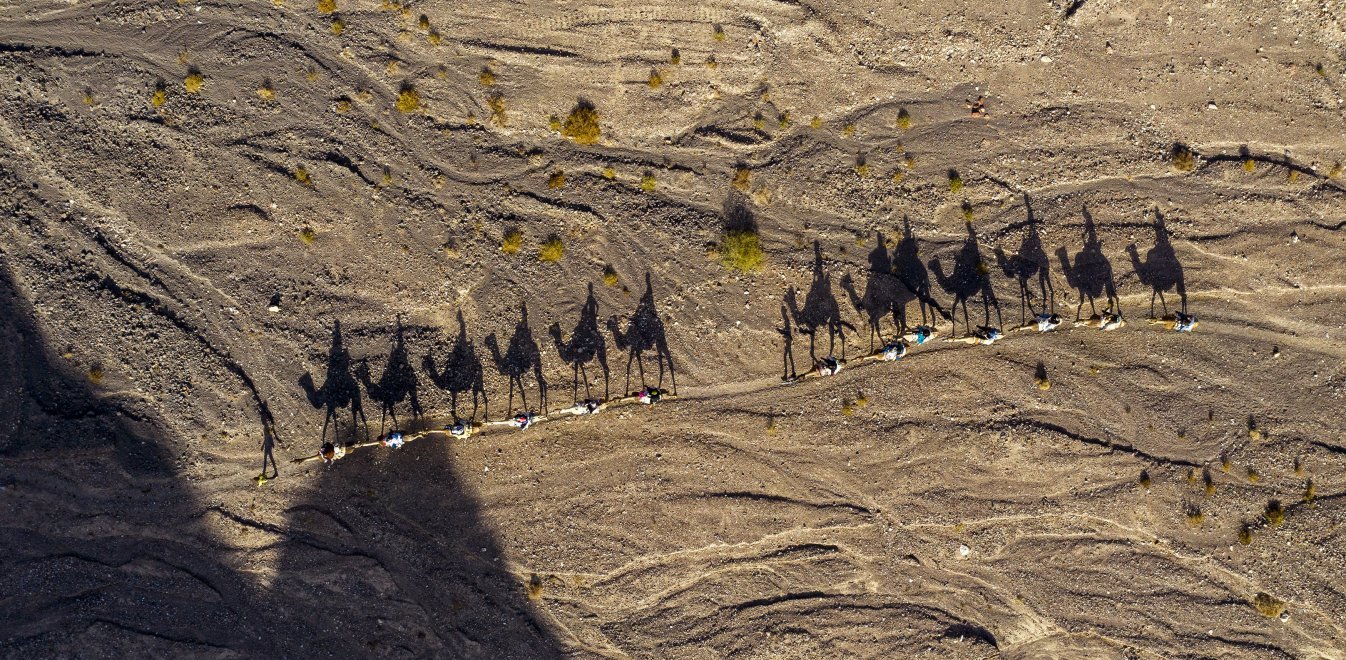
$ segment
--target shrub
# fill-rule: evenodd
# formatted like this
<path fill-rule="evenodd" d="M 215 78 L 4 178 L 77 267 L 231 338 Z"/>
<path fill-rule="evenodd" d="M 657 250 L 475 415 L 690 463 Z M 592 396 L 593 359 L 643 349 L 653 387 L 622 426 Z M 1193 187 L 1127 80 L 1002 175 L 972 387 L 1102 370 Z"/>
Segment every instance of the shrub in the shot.
<path fill-rule="evenodd" d="M 292 174 L 297 181 L 306 186 L 311 186 L 312 184 L 311 178 L 309 173 L 303 165 L 298 165 Z"/>
<path fill-rule="evenodd" d="M 760 237 L 755 229 L 733 229 L 725 232 L 722 238 L 720 248 L 722 264 L 731 270 L 746 273 L 758 272 L 763 268 L 765 257 L 760 245 Z"/>
<path fill-rule="evenodd" d="M 736 168 L 732 183 L 733 187 L 745 193 L 750 191 L 751 171 L 746 164 L 739 164 Z"/>
<path fill-rule="evenodd" d="M 707 68 L 713 70 L 717 68 L 718 64 L 714 54 L 708 54 L 705 64 Z"/>
<path fill-rule="evenodd" d="M 1238 534 L 1238 542 L 1243 545 L 1250 545 L 1253 539 L 1253 528 L 1251 524 L 1245 522 L 1240 525 L 1240 528 Z"/>
<path fill-rule="evenodd" d="M 614 167 L 608 166 L 601 171 L 601 174 L 605 180 L 606 179 L 610 181 L 615 180 L 616 172 Z"/>
<path fill-rule="evenodd" d="M 544 591 L 544 583 L 542 577 L 536 573 L 532 573 L 528 581 L 525 586 L 526 595 L 529 600 L 538 600 L 542 595 Z"/>
<path fill-rule="evenodd" d="M 88 368 L 87 376 L 90 382 L 96 385 L 100 384 L 104 378 L 105 372 L 103 365 L 100 363 L 95 363 Z"/>
<path fill-rule="evenodd" d="M 556 171 L 552 172 L 547 181 L 547 187 L 550 189 L 559 189 L 565 186 L 565 176 L 563 172 L 557 169 Z"/>
<path fill-rule="evenodd" d="M 577 143 L 586 145 L 598 142 L 601 134 L 599 123 L 599 114 L 593 105 L 581 99 L 574 107 L 565 121 L 560 134 L 573 140 Z"/>
<path fill-rule="evenodd" d="M 509 255 L 515 254 L 521 249 L 523 240 L 523 234 L 521 230 L 517 229 L 511 229 L 504 235 L 501 245 L 501 251 Z"/>
<path fill-rule="evenodd" d="M 157 82 L 154 90 L 150 98 L 150 102 L 152 106 L 158 108 L 163 106 L 166 102 L 166 88 L 163 81 Z"/>
<path fill-rule="evenodd" d="M 765 117 L 760 111 L 754 114 L 753 121 L 753 128 L 760 131 L 765 129 Z"/>
<path fill-rule="evenodd" d="M 723 26 L 718 23 L 714 23 L 713 26 L 713 38 L 717 41 L 723 41 L 727 38 Z"/>
<path fill-rule="evenodd" d="M 409 83 L 403 83 L 400 89 L 396 107 L 400 112 L 407 113 L 414 112 L 420 107 L 421 103 L 419 94 L 414 87 Z"/>
<path fill-rule="evenodd" d="M 1261 614 L 1269 618 L 1279 617 L 1286 610 L 1287 604 L 1279 599 L 1266 593 L 1257 593 L 1253 600 L 1253 604 L 1256 610 Z"/>
<path fill-rule="evenodd" d="M 848 399 L 844 399 L 842 404 L 841 411 L 843 415 L 848 416 L 852 415 L 855 411 L 856 408 L 853 402 Z"/>
<path fill-rule="evenodd" d="M 779 114 L 777 123 L 779 128 L 783 130 L 788 129 L 791 124 L 791 115 L 789 110 L 785 110 Z"/>
<path fill-rule="evenodd" d="M 1139 477 L 1139 484 L 1144 489 L 1149 489 L 1152 484 L 1152 479 L 1148 470 L 1142 470 Z"/>
<path fill-rule="evenodd" d="M 345 20 L 338 16 L 334 16 L 330 24 L 331 33 L 336 36 L 341 36 L 344 32 L 346 25 Z"/>
<path fill-rule="evenodd" d="M 1263 515 L 1268 524 L 1274 527 L 1278 527 L 1285 521 L 1286 513 L 1280 501 L 1273 499 L 1268 502 Z"/>
<path fill-rule="evenodd" d="M 1200 526 L 1204 520 L 1204 515 L 1199 506 L 1195 504 L 1187 504 L 1184 512 L 1189 525 L 1195 527 Z"/>
<path fill-rule="evenodd" d="M 867 406 L 869 402 L 867 396 L 863 392 L 859 392 L 854 402 L 858 408 L 863 408 Z"/>
<path fill-rule="evenodd" d="M 892 181 L 895 183 L 900 183 L 904 180 L 905 176 L 904 172 L 900 170 L 895 170 L 892 175 Z"/>
<path fill-rule="evenodd" d="M 1251 173 L 1255 171 L 1256 167 L 1256 163 L 1254 159 L 1249 156 L 1245 156 L 1242 161 L 1242 167 L 1245 172 Z"/>
<path fill-rule="evenodd" d="M 197 93 L 204 87 L 204 76 L 199 70 L 193 67 L 189 70 L 187 75 L 184 80 L 184 87 L 188 93 Z"/>
<path fill-rule="evenodd" d="M 341 98 L 336 101 L 334 105 L 334 111 L 338 113 L 346 113 L 351 109 L 352 105 L 351 101 L 345 98 Z"/>
<path fill-rule="evenodd" d="M 869 166 L 866 157 L 862 154 L 858 154 L 855 162 L 854 169 L 857 175 L 861 177 L 867 176 L 869 172 Z"/>
<path fill-rule="evenodd" d="M 1232 459 L 1227 449 L 1221 451 L 1220 458 L 1221 470 L 1227 473 L 1231 470 L 1232 464 Z"/>
<path fill-rule="evenodd" d="M 559 261 L 564 256 L 564 245 L 562 239 L 558 236 L 553 234 L 544 241 L 539 248 L 538 259 L 543 262 L 554 263 Z"/>
<path fill-rule="evenodd" d="M 1306 481 L 1305 489 L 1302 498 L 1302 502 L 1307 503 L 1312 503 L 1316 497 L 1316 487 L 1314 482 L 1311 478 Z"/>
<path fill-rule="evenodd" d="M 318 12 L 322 14 L 330 14 L 336 11 L 336 0 L 317 0 L 316 7 Z"/>
<path fill-rule="evenodd" d="M 1296 456 L 1293 463 L 1293 469 L 1296 476 L 1303 476 L 1306 469 L 1304 461 L 1302 456 Z"/>
<path fill-rule="evenodd" d="M 440 33 L 435 29 L 431 29 L 426 36 L 427 42 L 434 46 L 438 46 L 442 42 L 442 37 Z"/>
<path fill-rule="evenodd" d="M 302 242 L 307 245 L 311 245 L 316 238 L 316 233 L 311 227 L 305 227 L 299 231 L 299 237 Z"/>
<path fill-rule="evenodd" d="M 912 120 L 909 111 L 904 107 L 899 109 L 896 122 L 898 128 L 905 131 L 910 129 L 912 125 Z"/>
<path fill-rule="evenodd" d="M 671 49 L 670 59 L 669 60 L 670 64 L 675 65 L 680 65 L 681 61 L 681 57 L 679 49 L 675 47 Z"/>
<path fill-rule="evenodd" d="M 856 127 L 854 123 L 848 123 L 843 126 L 842 132 L 844 136 L 849 137 L 854 135 L 856 131 Z"/>
<path fill-rule="evenodd" d="M 613 287 L 617 286 L 619 282 L 619 277 L 612 265 L 606 265 L 602 273 L 602 281 L 606 286 Z"/>
<path fill-rule="evenodd" d="M 431 24 L 429 19 L 427 15 L 421 14 L 418 18 L 417 26 L 423 31 L 427 31 L 431 28 Z"/>
<path fill-rule="evenodd" d="M 274 102 L 276 99 L 276 93 L 273 85 L 270 79 L 264 79 L 260 86 L 257 88 L 256 92 L 259 98 L 265 102 Z"/>
<path fill-rule="evenodd" d="M 1257 483 L 1260 479 L 1260 475 L 1255 467 L 1249 466 L 1246 471 L 1247 473 L 1247 478 L 1250 483 Z"/>
<path fill-rule="evenodd" d="M 956 194 L 962 191 L 964 187 L 964 183 L 959 172 L 954 169 L 949 169 L 947 173 L 948 185 L 951 193 Z"/>
<path fill-rule="evenodd" d="M 1202 474 L 1202 478 L 1204 489 L 1204 493 L 1207 495 L 1211 495 L 1215 494 L 1216 490 L 1212 475 L 1209 468 L 1203 468 Z"/>
<path fill-rule="evenodd" d="M 1286 177 L 1288 183 L 1294 183 L 1299 179 L 1300 173 L 1297 169 L 1287 168 L 1287 172 Z"/>
<path fill-rule="evenodd" d="M 558 133 L 562 131 L 563 127 L 562 121 L 555 115 L 549 115 L 548 122 L 549 129 Z"/>
<path fill-rule="evenodd" d="M 496 81 L 496 77 L 493 71 L 487 66 L 483 66 L 478 77 L 479 83 L 483 86 L 489 87 L 494 85 Z"/>
<path fill-rule="evenodd" d="M 1186 478 L 1189 483 L 1195 483 L 1197 479 L 1197 473 L 1195 468 L 1189 468 L 1186 474 Z"/>
<path fill-rule="evenodd" d="M 651 68 L 647 83 L 651 89 L 655 89 L 661 86 L 663 83 L 662 77 L 657 69 Z"/>
<path fill-rule="evenodd" d="M 974 219 L 973 207 L 968 200 L 965 200 L 961 203 L 960 208 L 965 222 L 970 222 Z"/>
<path fill-rule="evenodd" d="M 1343 173 L 1343 163 L 1336 161 L 1328 171 L 1328 177 L 1334 179 L 1339 178 Z"/>
<path fill-rule="evenodd" d="M 649 193 L 655 191 L 656 187 L 656 181 L 655 176 L 652 172 L 646 171 L 642 177 L 640 186 L 642 191 Z"/>
<path fill-rule="evenodd" d="M 491 120 L 497 127 L 506 127 L 507 121 L 505 102 L 503 96 L 499 94 L 491 94 L 486 100 L 488 108 L 491 110 Z"/>
<path fill-rule="evenodd" d="M 1194 170 L 1197 164 L 1197 156 L 1190 148 L 1181 143 L 1175 143 L 1172 148 L 1170 154 L 1171 165 L 1176 171 L 1188 172 Z"/>

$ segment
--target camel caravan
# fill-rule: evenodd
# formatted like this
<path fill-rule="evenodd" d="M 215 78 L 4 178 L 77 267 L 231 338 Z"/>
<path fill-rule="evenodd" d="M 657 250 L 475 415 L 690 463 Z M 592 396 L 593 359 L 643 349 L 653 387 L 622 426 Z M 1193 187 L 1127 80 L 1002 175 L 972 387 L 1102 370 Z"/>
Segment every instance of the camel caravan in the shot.
<path fill-rule="evenodd" d="M 479 407 L 486 403 L 482 361 L 469 337 L 461 312 L 451 351 L 440 361 L 432 352 L 422 357 L 421 370 L 450 397 L 450 420 L 439 428 L 403 433 L 395 409 L 405 403 L 417 419 L 424 414 L 416 393 L 416 376 L 399 321 L 382 374 L 375 380 L 367 360 L 353 361 L 343 344 L 340 323 L 334 324 L 325 382 L 319 387 L 307 373 L 299 381 L 313 407 L 326 410 L 318 453 L 293 460 L 297 463 L 321 460 L 328 465 L 366 446 L 396 449 L 426 436 L 462 440 L 494 429 L 526 431 L 536 425 L 568 417 L 593 415 L 624 405 L 651 405 L 676 398 L 676 377 L 663 323 L 656 307 L 651 279 L 646 273 L 646 291 L 623 326 L 614 315 L 604 324 L 618 349 L 627 353 L 625 394 L 611 397 L 608 351 L 592 283 L 575 328 L 567 339 L 558 322 L 546 329 L 560 357 L 573 369 L 572 406 L 550 411 L 541 353 L 533 337 L 526 304 L 521 306 L 520 319 L 504 347 L 493 334 L 484 338 L 489 358 L 509 384 L 509 410 L 517 390 L 523 406 L 505 419 L 478 418 Z M 803 295 L 792 286 L 785 293 L 778 331 L 784 340 L 782 383 L 790 384 L 837 374 L 848 365 L 903 360 L 911 350 L 936 341 L 941 320 L 951 326 L 943 342 L 988 346 L 1019 332 L 1052 333 L 1066 322 L 1056 307 L 1051 267 L 1029 200 L 1025 237 L 1013 256 L 996 248 L 994 265 L 1019 285 L 1021 324 L 1007 329 L 975 228 L 967 222 L 967 235 L 949 265 L 935 259 L 922 263 L 910 223 L 904 218 L 903 236 L 893 248 L 881 232 L 868 259 L 869 280 L 861 293 L 848 273 L 839 281 L 851 304 L 868 321 L 871 352 L 856 359 L 846 360 L 847 331 L 859 331 L 843 318 L 819 242 L 815 242 L 811 284 Z M 1072 258 L 1063 246 L 1056 253 L 1065 281 L 1079 295 L 1072 326 L 1112 331 L 1125 327 L 1111 266 L 1087 207 L 1083 213 L 1083 246 Z M 1153 289 L 1149 323 L 1175 332 L 1193 332 L 1199 323 L 1188 311 L 1185 281 L 1161 213 L 1155 210 L 1155 243 L 1142 260 L 1134 243 L 1125 248 L 1139 280 Z M 379 437 L 341 444 L 327 430 L 349 408 L 351 427 L 368 429 L 360 389 L 381 405 Z M 802 373 L 795 370 L 794 338 L 806 335 L 812 368 Z M 529 407 L 525 378 L 531 373 L 537 385 L 537 407 Z M 588 371 L 595 366 L 604 373 L 603 392 L 596 392 Z M 946 309 L 932 295 L 932 281 L 953 299 Z M 656 386 L 647 384 L 646 356 L 652 356 L 657 372 Z M 1176 289 L 1181 308 L 1169 313 L 1164 293 Z M 459 395 L 471 396 L 472 410 L 465 418 L 459 415 Z M 982 321 L 973 326 L 968 302 L 980 303 Z M 898 332 L 885 340 L 884 319 L 889 319 Z M 912 302 L 920 314 L 920 321 L 906 317 Z M 639 388 L 631 389 L 633 366 L 639 379 Z M 827 352 L 819 355 L 824 332 Z M 666 375 L 672 389 L 662 389 Z M 1156 300 L 1164 312 L 1156 317 Z M 390 418 L 392 431 L 382 432 Z"/>

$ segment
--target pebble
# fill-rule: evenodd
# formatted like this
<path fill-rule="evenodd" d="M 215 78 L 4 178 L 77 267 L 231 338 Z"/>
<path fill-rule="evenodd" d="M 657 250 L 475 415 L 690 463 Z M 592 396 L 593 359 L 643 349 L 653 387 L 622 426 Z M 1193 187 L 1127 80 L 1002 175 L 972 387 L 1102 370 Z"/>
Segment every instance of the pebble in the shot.
<path fill-rule="evenodd" d="M 959 553 L 960 557 L 965 557 L 969 556 L 971 551 L 969 547 L 965 545 L 960 545 L 959 549 Z"/>

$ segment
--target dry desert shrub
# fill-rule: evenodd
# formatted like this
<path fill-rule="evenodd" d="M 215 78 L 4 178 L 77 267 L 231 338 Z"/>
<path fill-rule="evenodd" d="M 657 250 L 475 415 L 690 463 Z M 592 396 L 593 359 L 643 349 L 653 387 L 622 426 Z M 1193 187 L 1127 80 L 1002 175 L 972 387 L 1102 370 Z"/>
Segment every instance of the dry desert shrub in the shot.
<path fill-rule="evenodd" d="M 166 102 L 167 95 L 166 84 L 161 80 L 156 82 L 154 90 L 150 98 L 151 105 L 156 108 L 162 107 Z"/>
<path fill-rule="evenodd" d="M 965 222 L 972 222 L 974 215 L 973 211 L 974 211 L 972 204 L 968 200 L 964 200 L 960 205 L 960 209 Z"/>
<path fill-rule="evenodd" d="M 105 376 L 105 369 L 101 363 L 95 363 L 90 366 L 87 372 L 87 377 L 90 382 L 96 385 L 101 383 Z"/>
<path fill-rule="evenodd" d="M 1286 517 L 1286 513 L 1280 501 L 1273 499 L 1268 502 L 1264 511 L 1263 516 L 1267 523 L 1274 528 L 1281 526 L 1284 522 Z"/>
<path fill-rule="evenodd" d="M 262 81 L 261 85 L 257 88 L 256 92 L 259 98 L 264 102 L 270 103 L 276 101 L 276 93 L 271 80 L 268 78 Z"/>
<path fill-rule="evenodd" d="M 1258 483 L 1260 480 L 1260 475 L 1256 468 L 1249 466 L 1246 470 L 1247 479 L 1251 483 Z"/>
<path fill-rule="evenodd" d="M 427 15 L 421 14 L 418 18 L 417 24 L 418 28 L 423 31 L 427 31 L 431 29 L 431 24 L 429 19 Z"/>
<path fill-rule="evenodd" d="M 867 157 L 863 154 L 857 154 L 856 160 L 854 166 L 854 170 L 859 177 L 866 177 L 869 173 L 870 169 L 867 161 Z"/>
<path fill-rule="evenodd" d="M 410 113 L 415 111 L 420 108 L 421 102 L 420 95 L 411 83 L 403 83 L 400 89 L 398 99 L 396 103 L 397 110 L 403 113 Z"/>
<path fill-rule="evenodd" d="M 663 85 L 663 78 L 657 69 L 651 68 L 647 82 L 647 84 L 652 89 L 656 89 Z"/>
<path fill-rule="evenodd" d="M 713 70 L 717 68 L 718 64 L 714 54 L 708 54 L 705 64 L 707 68 Z"/>
<path fill-rule="evenodd" d="M 547 187 L 550 189 L 559 189 L 565 186 L 566 179 L 564 173 L 560 170 L 556 170 L 551 173 L 547 182 Z"/>
<path fill-rule="evenodd" d="M 1180 143 L 1174 143 L 1170 152 L 1170 159 L 1171 165 L 1175 170 L 1183 172 L 1189 172 L 1195 169 L 1197 162 L 1197 157 L 1194 151 L 1190 149 L 1187 145 Z"/>
<path fill-rule="evenodd" d="M 1266 593 L 1257 593 L 1253 600 L 1253 604 L 1256 610 L 1261 614 L 1269 618 L 1273 618 L 1278 617 L 1286 611 L 1287 604 L 1283 601 Z"/>
<path fill-rule="evenodd" d="M 200 92 L 204 85 L 204 75 L 197 69 L 193 67 L 189 69 L 187 76 L 184 79 L 184 87 L 187 92 L 194 94 Z"/>
<path fill-rule="evenodd" d="M 1213 480 L 1213 476 L 1208 467 L 1202 469 L 1203 490 L 1206 495 L 1212 495 L 1216 493 L 1216 487 Z"/>
<path fill-rule="evenodd" d="M 1232 460 L 1228 450 L 1226 449 L 1221 451 L 1220 460 L 1221 470 L 1227 473 L 1232 469 Z"/>
<path fill-rule="evenodd" d="M 744 273 L 758 272 L 763 268 L 765 257 L 760 245 L 760 238 L 758 233 L 755 229 L 747 228 L 727 230 L 723 235 L 720 246 L 720 252 L 722 264 L 731 270 Z"/>
<path fill-rule="evenodd" d="M 316 240 L 316 231 L 309 227 L 305 227 L 299 231 L 299 239 L 306 245 L 310 245 Z"/>
<path fill-rule="evenodd" d="M 789 110 L 785 110 L 778 115 L 777 125 L 782 130 L 788 129 L 792 122 L 791 119 L 791 114 Z"/>
<path fill-rule="evenodd" d="M 1152 478 L 1148 470 L 1142 470 L 1139 477 L 1139 483 L 1142 488 L 1148 490 L 1152 484 Z"/>
<path fill-rule="evenodd" d="M 607 264 L 602 273 L 602 281 L 606 286 L 613 287 L 617 286 L 619 282 L 619 277 L 613 266 Z"/>
<path fill-rule="evenodd" d="M 296 180 L 303 185 L 307 186 L 311 186 L 313 185 L 310 174 L 304 165 L 299 165 L 293 170 L 293 175 Z"/>
<path fill-rule="evenodd" d="M 507 119 L 504 97 L 499 93 L 488 96 L 486 101 L 488 107 L 491 111 L 491 120 L 496 126 L 504 128 L 507 124 Z"/>
<path fill-rule="evenodd" d="M 848 123 L 843 126 L 842 134 L 847 137 L 850 137 L 854 135 L 856 131 L 856 127 L 854 123 Z"/>
<path fill-rule="evenodd" d="M 1343 162 L 1337 161 L 1332 165 L 1327 174 L 1329 178 L 1335 179 L 1340 178 L 1343 173 Z"/>
<path fill-rule="evenodd" d="M 960 193 L 964 187 L 964 183 L 959 172 L 955 169 L 949 169 L 947 172 L 947 177 L 949 189 L 951 193 L 956 194 Z"/>
<path fill-rule="evenodd" d="M 317 0 L 316 7 L 317 11 L 322 14 L 330 14 L 336 11 L 336 0 Z"/>
<path fill-rule="evenodd" d="M 516 254 L 521 249 L 523 241 L 523 234 L 521 230 L 517 229 L 511 229 L 503 236 L 500 250 L 508 255 Z"/>
<path fill-rule="evenodd" d="M 723 26 L 716 22 L 713 26 L 713 36 L 714 40 L 719 41 L 725 41 L 726 35 Z"/>
<path fill-rule="evenodd" d="M 442 41 L 442 36 L 436 29 L 430 29 L 426 36 L 427 42 L 437 47 Z"/>
<path fill-rule="evenodd" d="M 1200 507 L 1195 504 L 1187 504 L 1184 511 L 1186 519 L 1189 525 L 1193 527 L 1198 527 L 1204 522 L 1204 515 Z"/>
<path fill-rule="evenodd" d="M 1240 525 L 1240 527 L 1237 538 L 1239 543 L 1243 545 L 1250 545 L 1253 539 L 1253 527 L 1249 522 L 1245 522 Z"/>
<path fill-rule="evenodd" d="M 1305 474 L 1306 468 L 1304 460 L 1302 456 L 1295 456 L 1293 464 L 1293 468 L 1295 476 L 1302 476 Z"/>
<path fill-rule="evenodd" d="M 822 128 L 823 124 L 821 117 L 814 115 L 810 121 L 810 127 L 816 130 Z"/>
<path fill-rule="evenodd" d="M 347 25 L 343 18 L 339 16 L 334 16 L 330 24 L 330 29 L 334 36 L 341 36 L 344 32 L 347 26 Z"/>
<path fill-rule="evenodd" d="M 1306 481 L 1305 488 L 1302 497 L 1302 502 L 1308 504 L 1313 502 L 1316 497 L 1316 487 L 1312 477 Z"/>
<path fill-rule="evenodd" d="M 489 87 L 494 85 L 496 81 L 496 77 L 490 66 L 483 66 L 478 77 L 479 83 L 483 86 Z"/>
<path fill-rule="evenodd" d="M 599 114 L 595 107 L 587 101 L 580 99 L 572 110 L 562 126 L 560 131 L 562 135 L 571 139 L 580 144 L 595 144 L 600 138 Z"/>
<path fill-rule="evenodd" d="M 733 187 L 745 193 L 749 191 L 751 186 L 751 171 L 747 165 L 741 163 L 736 166 L 734 176 L 732 183 Z"/>
<path fill-rule="evenodd" d="M 530 600 L 536 600 L 540 599 L 544 591 L 544 583 L 542 577 L 536 573 L 532 573 L 528 581 L 525 586 L 526 597 Z"/>
<path fill-rule="evenodd" d="M 905 131 L 910 129 L 912 125 L 912 119 L 908 110 L 904 107 L 899 109 L 896 121 L 897 127 Z"/>
<path fill-rule="evenodd" d="M 654 173 L 646 170 L 642 177 L 640 186 L 642 191 L 649 193 L 655 191 L 656 187 L 656 181 Z"/>
<path fill-rule="evenodd" d="M 615 180 L 616 172 L 614 167 L 608 166 L 603 168 L 601 172 L 603 178 L 610 181 Z"/>
<path fill-rule="evenodd" d="M 671 50 L 669 61 L 670 64 L 675 65 L 680 65 L 681 61 L 681 57 L 680 50 L 674 46 Z"/>
<path fill-rule="evenodd" d="M 543 262 L 554 263 L 560 261 L 564 254 L 564 245 L 562 239 L 557 235 L 553 234 L 546 239 L 540 246 L 538 254 L 538 259 Z"/>

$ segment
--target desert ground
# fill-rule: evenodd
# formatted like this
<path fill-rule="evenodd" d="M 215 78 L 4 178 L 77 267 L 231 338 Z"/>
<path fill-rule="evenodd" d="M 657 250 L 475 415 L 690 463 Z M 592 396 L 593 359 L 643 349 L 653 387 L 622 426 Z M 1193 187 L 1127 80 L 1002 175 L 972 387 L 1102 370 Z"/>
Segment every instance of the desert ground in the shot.
<path fill-rule="evenodd" d="M 1340 2 L 1091 0 L 652 3 L 349 0 L 0 0 L 0 655 L 7 657 L 1097 657 L 1346 657 L 1346 174 L 1346 8 Z M 582 398 L 619 398 L 645 385 L 677 396 L 514 429 L 488 426 L 466 440 L 431 433 L 398 449 L 368 446 L 334 462 L 294 462 L 334 443 L 565 408 Z M 1054 332 L 1017 331 L 991 346 L 946 342 L 984 324 L 1008 330 L 1053 311 L 1065 320 Z M 921 323 L 941 334 L 891 363 L 858 359 Z M 849 362 L 836 376 L 784 382 L 830 354 Z M 1112 308 L 1128 321 L 1114 332 L 1072 323 Z M 1200 320 L 1191 334 L 1146 322 L 1182 310 Z"/>

